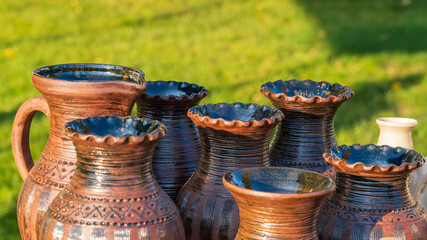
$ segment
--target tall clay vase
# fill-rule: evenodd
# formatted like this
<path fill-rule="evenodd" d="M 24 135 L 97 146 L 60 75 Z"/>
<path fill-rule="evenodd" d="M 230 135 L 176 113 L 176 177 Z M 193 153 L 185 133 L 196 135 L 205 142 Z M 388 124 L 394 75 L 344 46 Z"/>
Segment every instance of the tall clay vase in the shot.
<path fill-rule="evenodd" d="M 38 68 L 32 74 L 33 85 L 44 95 L 26 101 L 19 109 L 15 118 L 12 131 L 12 148 L 17 167 L 24 181 L 18 200 L 17 209 L 18 223 L 22 239 L 36 239 L 41 223 L 42 218 L 49 204 L 53 199 L 67 184 L 70 180 L 75 168 L 76 158 L 75 150 L 70 140 L 65 133 L 65 123 L 78 118 L 96 115 L 107 115 L 111 114 L 125 116 L 130 114 L 137 97 L 146 89 L 144 75 L 140 70 L 132 68 L 112 65 L 90 64 L 65 64 Z M 48 142 L 39 159 L 34 166 L 29 147 L 29 130 L 32 119 L 36 111 L 41 111 L 49 117 L 51 126 Z"/>
<path fill-rule="evenodd" d="M 310 80 L 299 81 L 295 80 L 284 81 L 280 80 L 273 82 L 268 82 L 261 86 L 260 91 L 272 102 L 274 106 L 282 111 L 285 117 L 279 126 L 271 145 L 270 150 L 270 160 L 272 166 L 297 167 L 303 169 L 311 170 L 333 176 L 333 168 L 323 160 L 322 155 L 326 150 L 337 145 L 334 133 L 334 115 L 342 103 L 351 98 L 354 94 L 353 90 L 346 86 L 342 86 L 336 83 L 332 84 L 327 82 L 317 82 Z"/>
<path fill-rule="evenodd" d="M 336 188 L 332 195 L 326 200 L 320 211 L 317 228 L 320 239 L 369 239 L 373 240 L 386 239 L 424 239 L 427 235 L 427 226 L 426 215 L 423 209 L 409 194 L 407 183 L 410 172 L 422 165 L 424 161 L 422 155 L 412 150 L 397 147 L 370 145 L 357 145 L 348 146 L 344 145 L 327 151 L 324 155 L 325 160 L 334 166 L 336 173 Z"/>
<path fill-rule="evenodd" d="M 147 90 L 137 101 L 138 110 L 137 117 L 144 117 L 157 120 L 163 123 L 168 128 L 168 134 L 157 144 L 153 157 L 153 170 L 157 180 L 160 185 L 172 199 L 175 201 L 180 190 L 190 177 L 196 168 L 200 155 L 200 140 L 198 131 L 195 125 L 187 115 L 188 110 L 199 103 L 201 99 L 208 95 L 208 91 L 204 87 L 185 82 L 165 81 L 157 81 L 153 82 L 149 81 L 147 84 Z"/>
<path fill-rule="evenodd" d="M 105 116 L 107 117 L 94 117 L 76 120 L 67 124 L 68 137 L 72 140 L 77 152 L 77 160 L 76 169 L 72 179 L 64 190 L 59 193 L 49 206 L 48 210 L 44 217 L 40 235 L 40 239 L 71 239 L 75 240 L 98 239 L 161 239 L 180 240 L 184 239 L 184 229 L 177 209 L 173 202 L 157 183 L 152 171 L 151 160 L 156 144 L 166 133 L 166 127 L 158 121 L 131 117 Z"/>
<path fill-rule="evenodd" d="M 277 167 L 253 167 L 242 169 L 226 174 L 223 179 L 224 184 L 236 200 L 238 207 L 239 205 L 240 224 L 236 239 L 240 240 L 283 239 L 318 239 L 316 228 L 317 217 L 320 207 L 323 202 L 332 192 L 335 186 L 332 179 L 324 175 L 315 172 L 293 168 Z"/>
<path fill-rule="evenodd" d="M 222 183 L 222 176 L 232 170 L 253 166 L 268 166 L 268 144 L 274 128 L 283 118 L 283 114 L 277 109 L 262 105 L 237 103 L 219 103 L 195 106 L 188 111 L 188 115 L 194 122 L 198 128 L 200 133 L 202 148 L 200 160 L 194 173 L 179 193 L 177 200 L 177 204 L 183 220 L 187 240 L 194 239 L 234 239 L 237 232 L 239 222 L 238 213 L 238 208 L 232 196 Z"/>
<path fill-rule="evenodd" d="M 409 118 L 389 117 L 377 118 L 376 122 L 379 126 L 380 132 L 378 140 L 377 145 L 388 145 L 394 147 L 401 147 L 409 149 L 413 149 L 412 132 L 413 128 L 418 124 L 417 120 Z M 415 170 L 410 174 L 409 181 L 409 188 L 412 196 L 416 200 L 420 202 L 424 209 L 427 209 L 427 164 L 424 164 L 423 166 Z"/>

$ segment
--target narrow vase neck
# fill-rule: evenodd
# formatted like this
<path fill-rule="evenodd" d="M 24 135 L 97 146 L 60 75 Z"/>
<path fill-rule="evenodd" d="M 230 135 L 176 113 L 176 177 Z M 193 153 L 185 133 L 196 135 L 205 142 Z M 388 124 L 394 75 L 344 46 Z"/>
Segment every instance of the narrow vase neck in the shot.
<path fill-rule="evenodd" d="M 139 98 L 137 101 L 137 116 L 145 117 L 158 120 L 163 119 L 167 120 L 184 121 L 191 121 L 187 116 L 187 111 L 192 107 L 198 104 L 200 100 L 196 101 L 190 101 L 180 102 L 172 101 L 168 102 L 155 100 L 156 99 Z"/>

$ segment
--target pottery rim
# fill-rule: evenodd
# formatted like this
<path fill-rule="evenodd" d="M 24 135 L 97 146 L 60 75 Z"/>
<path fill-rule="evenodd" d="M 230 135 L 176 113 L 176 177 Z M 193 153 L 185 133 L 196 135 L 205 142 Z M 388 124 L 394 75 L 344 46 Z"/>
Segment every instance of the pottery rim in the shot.
<path fill-rule="evenodd" d="M 395 117 L 382 117 L 376 119 L 376 123 L 380 126 L 399 127 L 403 127 L 414 128 L 416 125 L 417 127 L 418 121 L 415 119 L 409 118 Z"/>
<path fill-rule="evenodd" d="M 331 193 L 335 188 L 335 182 L 330 178 L 325 175 L 312 171 L 308 170 L 286 167 L 274 167 L 268 166 L 270 167 L 251 167 L 243 168 L 231 171 L 225 174 L 222 179 L 224 185 L 227 189 L 231 189 L 230 193 L 231 192 L 236 192 L 241 194 L 250 195 L 258 197 L 265 197 L 273 199 L 286 199 L 305 198 L 309 198 L 322 196 Z M 260 168 L 269 169 L 277 169 L 281 171 L 297 171 L 303 173 L 310 173 L 322 176 L 326 179 L 328 179 L 330 183 L 327 188 L 318 191 L 301 193 L 279 193 L 248 189 L 246 188 L 237 186 L 231 183 L 226 178 L 233 173 L 239 171 L 246 171 L 255 170 Z"/>
<path fill-rule="evenodd" d="M 208 91 L 205 87 L 192 83 L 186 82 L 170 81 L 166 81 L 161 80 L 157 81 L 147 81 L 147 91 L 140 96 L 142 97 L 150 99 L 166 101 L 193 101 L 201 99 L 208 95 Z M 189 87 L 194 91 L 190 94 L 184 94 L 179 96 L 172 94 L 161 94 L 163 93 L 151 94 L 150 91 L 150 87 L 155 85 L 165 88 L 171 88 L 179 90 L 178 87 Z"/>

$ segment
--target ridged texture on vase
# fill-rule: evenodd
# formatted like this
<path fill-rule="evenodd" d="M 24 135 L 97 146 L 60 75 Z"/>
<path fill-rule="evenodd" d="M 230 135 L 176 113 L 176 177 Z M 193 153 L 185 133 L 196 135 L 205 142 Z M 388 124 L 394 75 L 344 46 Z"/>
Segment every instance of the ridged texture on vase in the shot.
<path fill-rule="evenodd" d="M 107 117 L 94 117 L 82 120 L 77 120 L 67 124 L 68 133 L 76 148 L 77 156 L 77 164 L 73 178 L 64 190 L 60 192 L 50 205 L 44 219 L 40 235 L 41 239 L 142 239 L 184 239 L 184 231 L 178 210 L 173 202 L 157 183 L 152 171 L 151 160 L 155 145 L 166 134 L 166 128 L 160 122 L 146 119 L 127 117 L 105 116 Z"/>
<path fill-rule="evenodd" d="M 200 156 L 200 140 L 198 131 L 195 125 L 187 115 L 187 111 L 192 107 L 198 104 L 208 93 L 204 87 L 185 82 L 165 81 L 160 81 L 150 82 L 146 82 L 148 91 L 143 94 L 137 101 L 138 110 L 137 117 L 144 117 L 160 121 L 168 128 L 168 134 L 157 144 L 153 157 L 153 170 L 159 184 L 174 201 L 182 187 L 191 176 L 195 169 Z"/>
<path fill-rule="evenodd" d="M 336 169 L 336 188 L 334 192 L 325 202 L 320 211 L 317 228 L 320 239 L 367 239 L 378 240 L 383 238 L 410 239 L 424 239 L 427 235 L 427 224 L 425 212 L 419 204 L 410 197 L 407 185 L 409 173 L 423 164 L 423 157 L 414 151 L 401 148 L 394 148 L 387 146 L 365 145 L 344 146 L 332 149 L 324 154 L 325 160 L 332 164 Z"/>
<path fill-rule="evenodd" d="M 188 115 L 198 127 L 200 133 L 202 148 L 200 160 L 194 173 L 179 193 L 177 200 L 177 205 L 182 217 L 186 233 L 186 239 L 234 239 L 237 232 L 239 222 L 237 205 L 231 195 L 222 183 L 222 178 L 225 173 L 235 169 L 252 166 L 268 166 L 268 145 L 273 129 L 283 119 L 283 114 L 275 108 L 254 104 L 232 103 L 220 103 L 216 104 L 208 104 L 194 107 L 189 110 Z"/>
<path fill-rule="evenodd" d="M 340 85 L 336 83 L 332 84 L 327 82 L 316 82 L 309 80 L 300 81 L 294 80 L 285 81 L 280 80 L 266 83 L 260 87 L 261 93 L 268 97 L 275 107 L 281 110 L 285 116 L 284 120 L 280 123 L 270 147 L 270 159 L 271 165 L 276 166 L 294 167 L 311 170 L 333 176 L 332 168 L 329 164 L 323 161 L 322 154 L 328 149 L 337 145 L 334 133 L 334 125 L 333 120 L 336 112 L 342 103 L 352 97 L 354 93 L 349 87 Z"/>
<path fill-rule="evenodd" d="M 240 225 L 236 239 L 260 239 L 318 239 L 316 231 L 316 225 L 318 212 L 321 205 L 334 189 L 334 182 L 330 178 L 315 172 L 293 168 L 273 167 L 255 167 L 251 168 L 245 168 L 226 174 L 223 180 L 225 185 L 233 195 L 239 207 L 240 221 Z"/>
<path fill-rule="evenodd" d="M 111 115 L 126 116 L 130 114 L 136 99 L 146 87 L 143 73 L 136 69 L 112 65 L 90 64 L 66 64 L 40 68 L 34 71 L 32 75 L 33 84 L 43 95 L 49 107 L 51 127 L 48 140 L 45 148 L 24 182 L 19 195 L 17 207 L 17 215 L 21 238 L 25 240 L 33 240 L 37 239 L 43 216 L 48 206 L 61 190 L 63 190 L 70 180 L 75 170 L 76 156 L 74 147 L 70 139 L 66 136 L 64 127 L 67 122 L 83 117 Z M 101 78 L 97 78 L 91 74 L 87 80 L 81 79 L 69 79 L 73 76 L 56 75 L 56 73 L 71 73 L 69 71 L 74 71 L 81 74 L 85 71 L 90 71 L 94 70 L 114 74 L 112 77 L 106 74 Z"/>

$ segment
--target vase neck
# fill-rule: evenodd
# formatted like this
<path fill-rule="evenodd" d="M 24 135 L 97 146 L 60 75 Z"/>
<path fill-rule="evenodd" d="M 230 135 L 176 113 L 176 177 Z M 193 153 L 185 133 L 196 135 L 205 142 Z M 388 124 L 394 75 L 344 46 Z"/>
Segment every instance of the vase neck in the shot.
<path fill-rule="evenodd" d="M 194 101 L 186 101 L 182 102 L 170 101 L 171 102 L 163 101 L 158 101 L 155 99 L 142 98 L 140 97 L 137 101 L 137 115 L 142 117 L 146 117 L 152 119 L 161 120 L 159 119 L 171 120 L 180 121 L 178 120 L 185 121 L 191 121 L 187 116 L 187 111 L 192 107 L 198 104 L 200 100 Z"/>

